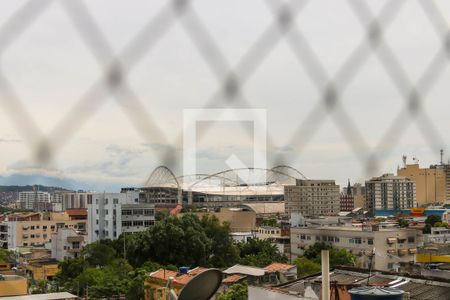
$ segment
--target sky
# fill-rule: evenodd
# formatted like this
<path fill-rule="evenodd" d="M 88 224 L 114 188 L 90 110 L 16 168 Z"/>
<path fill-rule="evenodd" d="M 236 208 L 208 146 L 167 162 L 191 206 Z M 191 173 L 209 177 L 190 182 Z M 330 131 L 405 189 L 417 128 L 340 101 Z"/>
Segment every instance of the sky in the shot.
<path fill-rule="evenodd" d="M 0 47 L 0 178 L 22 175 L 16 184 L 21 184 L 28 175 L 34 180 L 40 176 L 52 177 L 95 190 L 116 190 L 121 186 L 142 186 L 154 168 L 167 163 L 177 175 L 183 174 L 183 117 L 188 109 L 200 109 L 218 96 L 228 72 L 223 66 L 234 68 L 274 22 L 273 8 L 290 1 L 227 1 L 195 0 L 184 16 L 180 15 L 164 34 L 147 36 L 138 43 L 142 45 L 156 39 L 156 43 L 149 48 L 137 47 L 143 53 L 131 68 L 132 55 L 120 62 L 127 67 L 125 77 L 128 90 L 120 90 L 116 97 L 110 93 L 95 95 L 81 108 L 76 106 L 105 74 L 105 62 L 109 65 L 108 50 L 116 55 L 124 51 L 148 22 L 164 11 L 170 12 L 162 20 L 170 20 L 177 12 L 166 9 L 169 1 L 145 0 L 120 1 L 92 0 L 83 2 L 109 47 L 92 49 L 89 44 L 99 45 L 103 44 L 76 12 L 80 6 L 54 1 L 22 30 L 3 29 L 26 1 L 3 1 L 0 5 L 0 41 L 10 41 Z M 267 128 L 267 168 L 282 163 L 298 169 L 309 179 L 335 179 L 338 184 L 345 186 L 348 178 L 353 182 L 364 182 L 368 177 L 396 171 L 404 154 L 410 163 L 415 156 L 424 167 L 439 162 L 439 149 L 444 149 L 447 161 L 450 124 L 448 117 L 450 90 L 448 60 L 442 60 L 442 71 L 434 78 L 421 103 L 421 112 L 425 113 L 432 126 L 423 117 L 411 118 L 405 105 L 404 93 L 398 89 L 380 57 L 373 51 L 348 84 L 338 91 L 340 107 L 337 113 L 321 108 L 313 118 L 307 118 L 321 100 L 325 85 L 319 86 L 311 78 L 308 67 L 289 41 L 290 31 L 256 47 L 271 49 L 249 76 L 242 80 L 241 95 L 248 107 L 265 110 L 266 118 L 262 120 Z M 366 31 L 349 1 L 318 0 L 306 2 L 295 19 L 295 27 L 305 38 L 329 78 L 333 78 L 356 47 L 364 41 Z M 425 13 L 420 1 L 398 1 L 404 4 L 382 36 L 412 83 L 416 82 L 442 46 L 440 37 Z M 247 121 L 242 123 L 222 122 L 196 122 L 196 167 L 198 173 L 213 173 L 229 168 L 226 159 L 235 154 L 246 165 L 259 167 L 253 160 L 253 126 Z M 197 29 L 190 20 L 193 11 L 203 25 L 202 33 L 211 37 L 224 60 L 215 59 L 204 38 L 192 38 L 189 32 Z M 450 25 L 450 2 L 436 1 L 435 5 L 443 15 L 445 29 Z M 50 137 L 50 154 L 47 160 L 37 159 L 41 143 L 44 137 Z M 214 108 L 242 109 L 243 102 L 222 100 Z M 373 14 L 378 14 L 387 1 L 366 1 Z M 367 162 L 374 151 L 379 163 L 377 168 L 367 168 Z M 379 141 L 393 128 L 399 131 L 386 144 Z M 235 74 L 239 80 L 247 70 L 244 66 Z M 27 17 L 15 17 L 18 24 L 29 21 Z M 320 119 L 319 126 L 314 128 L 316 119 Z"/>

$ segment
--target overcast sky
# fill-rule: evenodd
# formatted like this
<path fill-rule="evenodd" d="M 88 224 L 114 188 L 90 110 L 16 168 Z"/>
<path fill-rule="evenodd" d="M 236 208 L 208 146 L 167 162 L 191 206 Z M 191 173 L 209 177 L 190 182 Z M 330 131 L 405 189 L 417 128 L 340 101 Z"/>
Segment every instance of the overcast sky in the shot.
<path fill-rule="evenodd" d="M 129 72 L 126 80 L 145 109 L 123 99 L 127 114 L 112 96 L 92 104 L 92 110 L 100 102 L 95 113 L 73 110 L 74 106 L 101 77 L 104 71 L 99 62 L 77 30 L 63 5 L 55 1 L 22 32 L 9 31 L 12 43 L 1 47 L 0 68 L 3 76 L 14 89 L 27 112 L 42 134 L 46 135 L 56 131 L 61 133 L 51 142 L 58 147 L 48 164 L 36 165 L 34 143 L 38 140 L 30 129 L 20 130 L 28 125 L 29 118 L 24 114 L 11 113 L 11 102 L 16 100 L 5 93 L 5 82 L 0 76 L 0 175 L 23 174 L 40 174 L 95 183 L 96 188 L 106 190 L 118 185 L 142 185 L 155 167 L 163 163 L 162 158 L 173 144 L 177 157 L 182 158 L 183 109 L 202 108 L 221 87 L 221 82 L 187 32 L 181 19 L 175 22 Z M 321 94 L 288 42 L 282 37 L 242 86 L 242 95 L 253 108 L 266 109 L 269 143 L 267 166 L 274 166 L 276 154 L 283 154 L 283 162 L 296 168 L 309 178 L 335 179 L 342 186 L 347 180 L 363 182 L 367 176 L 396 171 L 403 154 L 418 158 L 423 165 L 438 163 L 440 147 L 448 152 L 450 122 L 448 117 L 450 88 L 448 61 L 424 99 L 423 109 L 434 124 L 436 132 L 424 132 L 408 116 L 404 99 L 376 54 L 372 53 L 351 82 L 339 95 L 342 106 L 355 128 L 362 134 L 365 144 L 359 144 L 359 139 L 345 136 L 336 122 L 342 115 L 330 115 L 323 109 L 314 119 L 323 117 L 323 121 L 306 144 L 302 143 L 304 136 L 292 137 L 302 123 L 320 100 Z M 308 2 L 295 20 L 298 30 L 306 37 L 329 77 L 333 77 L 351 53 L 365 39 L 365 31 L 348 1 L 314 1 Z M 193 8 L 231 67 L 236 66 L 242 57 L 274 21 L 269 4 L 282 2 L 229 0 L 225 1 L 195 0 Z M 412 81 L 416 82 L 442 46 L 441 41 L 418 1 L 405 1 L 404 5 L 383 36 Z M 86 5 L 115 54 L 120 53 L 144 26 L 166 6 L 168 1 L 128 1 L 88 0 Z M 200 173 L 216 172 L 227 168 L 225 160 L 234 153 L 245 163 L 251 165 L 253 146 L 247 129 L 252 127 L 222 122 L 215 125 L 208 123 L 199 124 L 198 133 L 204 133 L 198 141 L 197 169 Z M 368 158 L 399 114 L 403 114 L 407 126 L 402 127 L 402 136 L 395 140 L 395 145 L 387 144 L 379 148 L 380 166 L 371 174 L 367 173 L 364 159 Z M 0 6 L 0 27 L 4 25 L 26 1 L 1 1 Z M 83 120 L 77 130 L 59 128 L 69 116 L 75 120 Z M 436 5 L 450 24 L 450 2 L 439 1 Z M 163 133 L 164 138 L 155 137 L 156 129 L 140 119 L 143 113 L 147 114 Z M 387 1 L 368 1 L 375 15 Z M 176 174 L 182 174 L 182 162 L 178 160 L 172 166 Z M 434 146 L 426 136 L 437 136 Z M 242 106 L 230 104 L 230 108 Z"/>

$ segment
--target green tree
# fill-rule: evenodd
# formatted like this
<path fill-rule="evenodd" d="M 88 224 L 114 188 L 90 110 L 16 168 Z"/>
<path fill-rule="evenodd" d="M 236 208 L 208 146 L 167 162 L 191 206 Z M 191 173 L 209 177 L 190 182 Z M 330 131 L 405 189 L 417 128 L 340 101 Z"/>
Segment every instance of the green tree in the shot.
<path fill-rule="evenodd" d="M 430 215 L 426 217 L 425 224 L 432 226 L 430 227 L 435 227 L 435 223 L 440 222 L 442 222 L 442 218 L 439 216 L 434 215 Z"/>
<path fill-rule="evenodd" d="M 198 217 L 192 214 L 185 214 L 180 218 L 169 216 L 158 222 L 147 230 L 134 236 L 134 240 L 127 249 L 129 259 L 133 266 L 139 266 L 148 260 L 152 260 L 164 265 L 173 264 L 179 266 L 183 265 L 190 266 L 206 265 L 211 252 L 212 245 L 212 241 L 206 234 Z"/>
<path fill-rule="evenodd" d="M 304 255 L 307 258 L 316 263 L 321 263 L 321 250 L 329 250 L 330 266 L 343 265 L 353 265 L 356 259 L 356 257 L 345 249 L 341 249 L 335 248 L 328 244 L 322 242 L 316 243 L 305 250 Z"/>
<path fill-rule="evenodd" d="M 310 275 L 319 272 L 321 269 L 321 265 L 303 256 L 299 257 L 294 260 L 294 264 L 297 266 L 297 271 L 298 277 L 302 277 Z"/>
<path fill-rule="evenodd" d="M 211 254 L 208 260 L 208 265 L 220 268 L 232 265 L 238 261 L 239 257 L 239 251 L 238 247 L 234 244 L 233 240 L 230 235 L 230 231 L 229 223 L 221 224 L 218 218 L 214 216 L 204 215 L 201 221 L 201 224 L 205 231 L 205 233 L 211 240 Z"/>
<path fill-rule="evenodd" d="M 430 215 L 429 217 L 428 215 L 425 221 L 425 226 L 423 229 L 423 233 L 426 234 L 430 234 L 431 232 L 431 227 L 436 227 L 435 224 L 438 223 L 438 224 L 442 222 L 442 218 L 440 216 Z"/>
<path fill-rule="evenodd" d="M 398 223 L 401 228 L 405 228 L 409 227 L 409 221 L 402 218 L 399 218 L 398 221 Z"/>
<path fill-rule="evenodd" d="M 284 263 L 287 262 L 287 257 L 283 254 L 279 252 L 275 245 L 266 240 L 262 240 L 255 238 L 247 239 L 247 243 L 243 241 L 237 244 L 240 252 L 240 256 L 239 263 L 242 264 L 260 267 L 263 267 L 274 262 L 280 262 Z"/>
<path fill-rule="evenodd" d="M 265 226 L 276 227 L 278 226 L 277 219 L 275 218 L 268 218 L 270 219 L 265 219 L 262 221 L 262 225 Z"/>
<path fill-rule="evenodd" d="M 220 295 L 219 294 L 218 300 L 247 300 L 248 298 L 248 287 L 246 283 L 239 283 L 232 285 L 228 290 Z"/>
<path fill-rule="evenodd" d="M 89 244 L 82 250 L 82 254 L 90 266 L 105 266 L 107 265 L 116 258 L 116 252 L 111 243 L 109 242 L 102 241 L 100 242 L 96 242 Z"/>
<path fill-rule="evenodd" d="M 8 259 L 12 257 L 12 252 L 8 250 L 4 249 L 0 249 L 0 262 L 4 262 Z"/>

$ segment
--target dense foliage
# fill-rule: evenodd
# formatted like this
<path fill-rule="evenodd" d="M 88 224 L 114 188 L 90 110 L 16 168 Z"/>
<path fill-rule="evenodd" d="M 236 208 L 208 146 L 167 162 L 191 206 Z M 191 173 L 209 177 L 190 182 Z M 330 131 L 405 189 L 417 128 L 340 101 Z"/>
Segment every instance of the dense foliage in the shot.
<path fill-rule="evenodd" d="M 449 228 L 449 224 L 445 222 L 443 222 L 441 216 L 429 215 L 425 221 L 425 226 L 423 229 L 423 233 L 427 234 L 431 233 L 431 228 L 434 227 L 442 227 Z"/>
<path fill-rule="evenodd" d="M 227 291 L 221 294 L 218 298 L 218 300 L 247 300 L 248 298 L 248 287 L 246 283 L 239 283 L 232 285 Z"/>
<path fill-rule="evenodd" d="M 321 265 L 303 256 L 299 257 L 294 260 L 294 263 L 297 267 L 297 273 L 298 277 L 302 277 L 310 275 L 321 271 Z"/>
<path fill-rule="evenodd" d="M 80 295 L 88 294 L 90 298 L 107 298 L 125 294 L 126 299 L 142 299 L 144 294 L 144 279 L 147 273 L 163 267 L 167 269 L 176 270 L 181 266 L 194 267 L 198 266 L 224 268 L 239 263 L 262 267 L 274 262 L 287 262 L 287 257 L 279 253 L 276 247 L 265 241 L 251 238 L 248 242 L 234 243 L 230 235 L 230 229 L 228 224 L 221 224 L 217 218 L 206 216 L 201 219 L 192 214 L 186 214 L 179 218 L 162 214 L 154 226 L 143 232 L 122 235 L 115 241 L 107 240 L 90 244 L 83 249 L 81 258 L 71 259 L 60 263 L 60 272 L 56 278 L 56 283 L 59 288 Z M 230 295 L 241 294 L 242 290 L 237 287 L 230 290 Z M 242 299 L 240 298 L 222 298 L 226 299 Z"/>
<path fill-rule="evenodd" d="M 324 243 L 315 243 L 315 244 L 307 248 L 304 253 L 304 257 L 316 263 L 320 264 L 321 260 L 321 250 L 329 250 L 329 257 L 331 266 L 344 265 L 354 265 L 356 257 L 345 249 L 341 249 L 335 248 L 328 244 Z"/>

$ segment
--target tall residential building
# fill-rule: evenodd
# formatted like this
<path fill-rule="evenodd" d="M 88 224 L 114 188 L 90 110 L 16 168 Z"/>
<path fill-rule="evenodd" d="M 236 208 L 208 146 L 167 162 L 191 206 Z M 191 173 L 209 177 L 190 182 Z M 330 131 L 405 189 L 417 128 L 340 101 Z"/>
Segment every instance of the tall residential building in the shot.
<path fill-rule="evenodd" d="M 67 192 L 61 193 L 62 201 L 62 209 L 64 210 L 76 208 L 87 208 L 87 202 L 92 199 L 92 193 L 90 192 L 85 192 L 79 191 L 77 192 Z"/>
<path fill-rule="evenodd" d="M 343 193 L 341 193 L 340 198 L 340 211 L 347 212 L 352 211 L 354 208 L 355 207 L 354 202 L 354 197 L 352 192 L 352 188 L 350 184 L 350 180 L 348 180 L 348 184 L 347 188 L 345 188 Z"/>
<path fill-rule="evenodd" d="M 420 168 L 418 164 L 406 164 L 397 170 L 397 175 L 405 177 L 415 182 L 416 186 L 416 194 L 417 202 L 419 206 L 430 204 L 443 203 L 447 200 L 447 168 L 442 165 L 433 165 L 428 168 Z"/>
<path fill-rule="evenodd" d="M 51 210 L 51 197 L 50 193 L 36 190 L 36 186 L 34 191 L 29 191 L 19 192 L 19 198 L 20 208 L 29 210 L 40 211 Z"/>
<path fill-rule="evenodd" d="M 154 224 L 155 216 L 154 203 L 143 203 L 139 201 L 140 191 L 129 191 L 118 193 L 103 193 L 93 194 L 91 199 L 87 201 L 88 213 L 88 239 L 89 243 L 105 239 L 117 239 L 122 233 L 143 231 Z"/>
<path fill-rule="evenodd" d="M 414 229 L 394 228 L 386 229 L 375 227 L 370 227 L 366 228 L 345 226 L 318 226 L 314 227 L 295 227 L 291 228 L 291 249 L 292 259 L 304 254 L 304 250 L 318 242 L 323 242 L 337 248 L 345 249 L 357 257 L 356 266 L 368 269 L 372 253 L 375 249 L 372 268 L 378 270 L 398 270 L 401 262 L 412 263 L 415 259 L 415 255 L 419 241 L 419 232 Z"/>
<path fill-rule="evenodd" d="M 52 234 L 57 233 L 62 228 L 67 228 L 76 230 L 79 232 L 83 232 L 86 230 L 87 214 L 86 210 L 70 210 L 65 212 L 59 213 L 54 212 L 46 213 L 16 214 L 6 216 L 8 217 L 4 221 L 0 223 L 0 248 L 11 249 L 18 247 L 26 247 L 45 244 L 46 243 L 51 242 Z"/>
<path fill-rule="evenodd" d="M 301 213 L 303 216 L 308 217 L 330 215 L 335 215 L 339 213 L 340 207 L 340 190 L 339 185 L 336 185 L 334 180 L 308 180 L 296 179 L 296 185 L 284 186 L 285 207 L 286 213 L 290 214 L 293 213 Z"/>
<path fill-rule="evenodd" d="M 379 177 L 374 177 L 366 182 L 366 209 L 371 211 L 378 210 L 392 210 L 405 209 L 417 207 L 416 197 L 415 182 L 407 178 L 390 174 L 385 174 Z"/>

